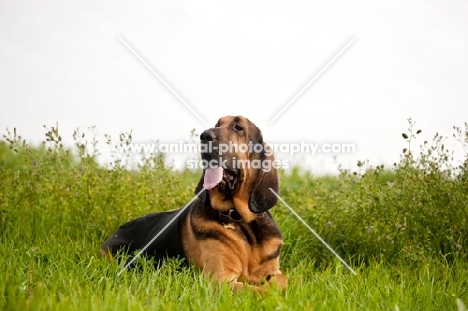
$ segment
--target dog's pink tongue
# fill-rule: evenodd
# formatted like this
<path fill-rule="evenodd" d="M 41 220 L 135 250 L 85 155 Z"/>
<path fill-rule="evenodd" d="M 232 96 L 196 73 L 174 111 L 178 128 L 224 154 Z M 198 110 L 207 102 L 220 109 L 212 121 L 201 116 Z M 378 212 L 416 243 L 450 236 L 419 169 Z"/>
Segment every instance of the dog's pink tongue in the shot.
<path fill-rule="evenodd" d="M 217 168 L 207 168 L 205 169 L 204 178 L 204 182 L 203 187 L 208 190 L 212 190 L 222 179 L 223 174 L 223 170 L 221 166 Z"/>

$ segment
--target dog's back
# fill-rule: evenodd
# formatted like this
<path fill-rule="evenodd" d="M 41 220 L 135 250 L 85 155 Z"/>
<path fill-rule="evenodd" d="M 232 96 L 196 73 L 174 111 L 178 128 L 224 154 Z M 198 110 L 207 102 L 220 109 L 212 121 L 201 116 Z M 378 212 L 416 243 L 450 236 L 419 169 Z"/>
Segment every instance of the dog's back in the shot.
<path fill-rule="evenodd" d="M 163 231 L 162 230 L 176 215 L 181 209 L 163 212 L 152 213 L 128 222 L 118 228 L 115 233 L 106 240 L 102 247 L 102 253 L 108 257 L 120 253 L 132 254 L 148 245 L 143 254 L 154 258 L 157 263 L 166 257 L 177 257 L 184 258 L 185 256 L 182 244 L 181 231 L 181 224 L 184 223 L 190 209 L 190 206 L 180 215 Z M 161 234 L 151 244 L 147 245 L 157 234 Z"/>

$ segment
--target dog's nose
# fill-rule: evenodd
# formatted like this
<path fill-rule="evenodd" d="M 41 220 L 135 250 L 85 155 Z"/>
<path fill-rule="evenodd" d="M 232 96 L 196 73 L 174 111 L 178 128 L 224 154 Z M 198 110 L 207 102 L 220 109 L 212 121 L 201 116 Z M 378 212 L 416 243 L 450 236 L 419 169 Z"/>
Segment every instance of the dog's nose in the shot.
<path fill-rule="evenodd" d="M 205 130 L 200 136 L 200 138 L 201 142 L 205 142 L 214 141 L 215 137 L 216 138 L 214 133 L 212 131 L 208 130 Z"/>

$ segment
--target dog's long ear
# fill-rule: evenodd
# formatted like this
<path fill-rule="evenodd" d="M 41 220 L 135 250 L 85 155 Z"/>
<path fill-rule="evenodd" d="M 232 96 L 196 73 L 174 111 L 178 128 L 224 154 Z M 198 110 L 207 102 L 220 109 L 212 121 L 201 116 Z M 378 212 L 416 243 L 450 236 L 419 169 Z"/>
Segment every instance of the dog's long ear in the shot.
<path fill-rule="evenodd" d="M 262 164 L 262 168 L 258 169 L 257 177 L 254 183 L 253 190 L 249 199 L 249 208 L 252 213 L 261 213 L 273 207 L 278 201 L 276 196 L 271 192 L 270 188 L 277 193 L 279 192 L 279 180 L 277 170 L 274 166 L 275 159 L 267 144 L 263 143 L 264 150 L 261 157 Z"/>
<path fill-rule="evenodd" d="M 197 185 L 195 190 L 195 194 L 198 194 L 203 188 L 204 181 L 204 177 L 205 171 L 203 170 L 201 177 Z M 207 197 L 207 195 L 206 191 L 203 191 L 199 196 L 202 202 L 206 203 Z"/>

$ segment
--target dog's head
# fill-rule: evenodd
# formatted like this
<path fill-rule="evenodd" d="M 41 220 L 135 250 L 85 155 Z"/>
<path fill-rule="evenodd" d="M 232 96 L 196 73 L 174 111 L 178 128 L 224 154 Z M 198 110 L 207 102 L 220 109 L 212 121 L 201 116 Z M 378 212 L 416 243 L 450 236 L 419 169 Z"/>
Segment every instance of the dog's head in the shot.
<path fill-rule="evenodd" d="M 248 203 L 249 210 L 253 213 L 261 213 L 273 207 L 277 201 L 277 197 L 268 189 L 271 188 L 278 193 L 279 183 L 275 160 L 272 151 L 263 140 L 261 130 L 249 120 L 241 116 L 226 116 L 218 120 L 215 127 L 205 130 L 200 136 L 202 153 L 201 154 L 204 171 L 196 190 L 196 194 L 204 187 L 208 192 L 208 196 L 211 194 L 222 195 L 225 200 L 231 200 L 236 197 L 242 196 Z"/>

